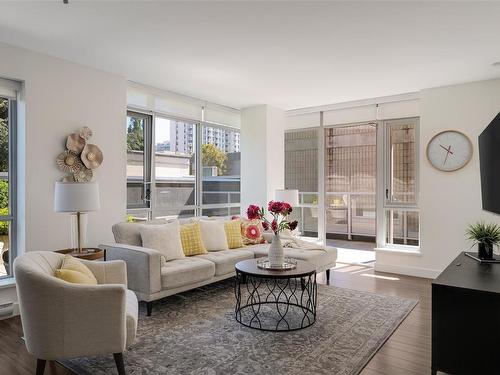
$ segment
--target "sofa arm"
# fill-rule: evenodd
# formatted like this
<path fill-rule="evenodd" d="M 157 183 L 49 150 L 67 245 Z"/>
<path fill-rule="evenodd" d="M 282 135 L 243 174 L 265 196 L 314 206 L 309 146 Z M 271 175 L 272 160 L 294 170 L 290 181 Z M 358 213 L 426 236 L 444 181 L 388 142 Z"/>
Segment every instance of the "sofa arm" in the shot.
<path fill-rule="evenodd" d="M 148 295 L 154 293 L 161 291 L 161 253 L 156 250 L 142 247 L 116 243 L 111 244 L 103 244 L 98 247 L 106 250 L 106 260 L 122 260 L 126 262 L 128 286 L 131 290 Z"/>
<path fill-rule="evenodd" d="M 100 262 L 90 261 L 81 259 L 81 261 L 90 269 L 96 278 L 99 284 L 121 284 L 127 287 L 127 277 L 126 264 L 123 260 Z"/>

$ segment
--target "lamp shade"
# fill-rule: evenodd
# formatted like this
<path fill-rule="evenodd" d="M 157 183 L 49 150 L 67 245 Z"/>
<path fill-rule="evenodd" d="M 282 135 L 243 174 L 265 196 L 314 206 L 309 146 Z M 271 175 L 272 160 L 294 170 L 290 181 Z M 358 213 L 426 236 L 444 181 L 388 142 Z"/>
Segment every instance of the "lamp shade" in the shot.
<path fill-rule="evenodd" d="M 61 182 L 55 182 L 55 191 L 54 210 L 57 212 L 86 212 L 99 210 L 100 206 L 99 188 L 96 182 L 81 183 Z"/>
<path fill-rule="evenodd" d="M 298 190 L 294 189 L 277 189 L 275 192 L 275 199 L 278 201 L 282 201 L 288 203 L 293 207 L 295 207 L 299 205 L 299 194 Z"/>

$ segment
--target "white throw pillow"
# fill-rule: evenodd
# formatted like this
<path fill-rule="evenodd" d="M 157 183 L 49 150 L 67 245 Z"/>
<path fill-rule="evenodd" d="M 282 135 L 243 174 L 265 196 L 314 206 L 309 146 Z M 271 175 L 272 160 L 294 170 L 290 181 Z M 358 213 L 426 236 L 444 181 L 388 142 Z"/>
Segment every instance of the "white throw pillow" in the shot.
<path fill-rule="evenodd" d="M 161 225 L 143 225 L 140 229 L 143 247 L 154 249 L 162 253 L 166 261 L 184 258 L 185 256 L 183 251 L 180 233 L 180 226 L 178 221 Z"/>
<path fill-rule="evenodd" d="M 201 231 L 202 239 L 205 246 L 208 251 L 213 251 L 228 250 L 228 244 L 225 230 L 224 225 L 224 221 L 218 220 L 199 220 Z"/>

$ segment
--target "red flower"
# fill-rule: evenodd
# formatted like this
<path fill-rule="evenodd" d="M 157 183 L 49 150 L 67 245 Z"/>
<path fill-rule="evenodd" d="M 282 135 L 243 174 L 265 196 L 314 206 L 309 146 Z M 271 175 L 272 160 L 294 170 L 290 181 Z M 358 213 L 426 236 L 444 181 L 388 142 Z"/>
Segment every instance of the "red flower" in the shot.
<path fill-rule="evenodd" d="M 263 220 L 262 225 L 265 231 L 266 229 L 266 232 L 269 228 L 269 225 L 265 220 L 264 222 Z"/>
<path fill-rule="evenodd" d="M 293 231 L 294 230 L 296 229 L 298 225 L 298 221 L 296 220 L 288 223 L 289 230 Z"/>
<path fill-rule="evenodd" d="M 282 202 L 281 202 L 270 201 L 268 205 L 268 210 L 273 213 L 277 214 L 281 214 L 283 211 L 284 207 L 284 203 Z"/>
<path fill-rule="evenodd" d="M 278 224 L 276 220 L 273 220 L 271 224 L 271 226 L 272 230 L 276 233 L 278 229 Z"/>
<path fill-rule="evenodd" d="M 261 217 L 260 209 L 258 206 L 254 205 L 250 205 L 247 210 L 247 215 L 249 220 L 260 219 Z"/>
<path fill-rule="evenodd" d="M 290 215 L 288 214 L 292 213 L 292 208 L 290 204 L 285 202 L 283 202 L 283 210 L 282 214 L 285 215 Z"/>

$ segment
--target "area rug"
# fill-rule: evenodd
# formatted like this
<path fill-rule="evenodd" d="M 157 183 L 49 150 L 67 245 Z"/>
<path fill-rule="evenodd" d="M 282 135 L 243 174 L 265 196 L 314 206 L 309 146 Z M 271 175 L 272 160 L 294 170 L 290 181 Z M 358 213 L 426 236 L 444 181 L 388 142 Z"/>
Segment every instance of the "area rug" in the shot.
<path fill-rule="evenodd" d="M 136 341 L 123 356 L 128 375 L 151 374 L 196 375 L 241 374 L 288 374 L 292 375 L 323 374 L 353 375 L 359 373 L 381 346 L 416 305 L 418 301 L 322 285 L 318 285 L 318 300 L 317 319 L 315 324 L 302 330 L 291 332 L 264 332 L 242 326 L 234 319 L 234 280 L 229 280 L 167 298 L 154 304 L 153 315 L 146 318 L 144 305 L 141 309 Z M 63 365 L 82 375 L 100 375 L 117 373 L 111 352 L 109 356 L 76 359 L 63 361 Z"/>

